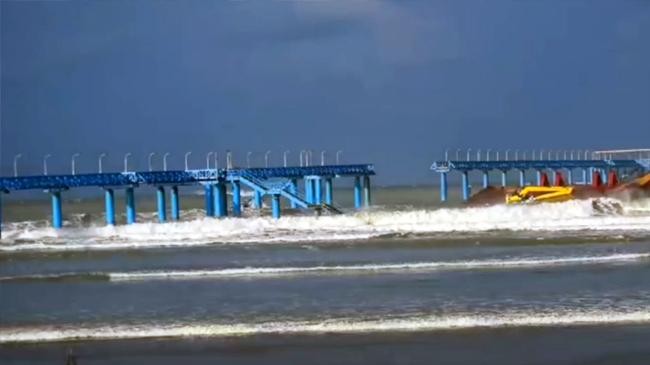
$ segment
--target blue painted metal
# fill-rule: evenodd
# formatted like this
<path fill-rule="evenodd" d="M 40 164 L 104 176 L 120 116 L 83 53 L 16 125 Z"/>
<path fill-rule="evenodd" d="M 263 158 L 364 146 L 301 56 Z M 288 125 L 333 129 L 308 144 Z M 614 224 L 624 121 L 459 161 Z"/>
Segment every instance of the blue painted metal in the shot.
<path fill-rule="evenodd" d="M 2 197 L 3 193 L 4 192 L 0 191 L 0 240 L 2 237 L 2 226 L 3 222 L 2 217 Z"/>
<path fill-rule="evenodd" d="M 329 205 L 333 205 L 333 189 L 332 178 L 326 178 L 325 181 L 325 203 Z"/>
<path fill-rule="evenodd" d="M 362 206 L 362 192 L 361 179 L 359 176 L 355 176 L 354 181 L 354 201 L 355 209 L 360 209 Z"/>
<path fill-rule="evenodd" d="M 221 182 L 215 185 L 216 192 L 214 198 L 215 204 L 215 208 L 217 217 L 222 218 L 227 216 L 227 198 L 226 187 L 225 183 Z"/>
<path fill-rule="evenodd" d="M 309 204 L 313 204 L 314 200 L 313 194 L 314 195 L 313 183 L 312 179 L 308 178 L 304 178 L 304 187 L 306 200 Z"/>
<path fill-rule="evenodd" d="M 254 205 L 254 208 L 259 209 L 261 209 L 263 206 L 263 196 L 262 192 L 258 191 L 259 190 L 254 190 L 254 197 L 253 201 Z"/>
<path fill-rule="evenodd" d="M 272 194 L 272 215 L 274 219 L 279 219 L 281 215 L 280 195 L 276 194 Z"/>
<path fill-rule="evenodd" d="M 296 195 L 297 191 L 297 185 L 298 183 L 296 178 L 289 180 L 291 181 L 291 185 L 289 186 L 288 190 L 291 194 Z M 291 208 L 295 209 L 296 207 L 297 209 L 297 204 L 295 201 L 291 200 L 290 203 Z"/>
<path fill-rule="evenodd" d="M 159 186 L 157 189 L 157 202 L 158 214 L 159 222 L 163 223 L 164 222 L 166 221 L 166 197 L 165 190 L 163 186 Z"/>
<path fill-rule="evenodd" d="M 519 185 L 522 187 L 526 185 L 525 172 L 524 170 L 519 170 Z"/>
<path fill-rule="evenodd" d="M 489 172 L 487 171 L 483 171 L 483 188 L 487 188 L 489 185 Z"/>
<path fill-rule="evenodd" d="M 232 184 L 233 206 L 232 208 L 233 216 L 237 217 L 241 216 L 241 186 L 239 181 L 232 181 Z"/>
<path fill-rule="evenodd" d="M 51 191 L 52 211 L 52 224 L 53 228 L 58 229 L 62 228 L 62 223 L 63 219 L 62 215 L 62 211 L 61 192 L 59 191 Z"/>
<path fill-rule="evenodd" d="M 363 178 L 364 199 L 364 201 L 365 207 L 370 207 L 372 203 L 371 202 L 370 178 L 370 177 L 366 175 Z"/>
<path fill-rule="evenodd" d="M 134 188 L 132 187 L 128 187 L 125 192 L 126 196 L 126 214 L 127 224 L 132 224 L 136 222 L 136 212 L 135 201 Z"/>
<path fill-rule="evenodd" d="M 107 225 L 115 225 L 116 221 L 115 220 L 115 211 L 114 190 L 106 188 L 105 191 L 105 219 Z"/>
<path fill-rule="evenodd" d="M 462 186 L 463 200 L 466 201 L 468 200 L 470 195 L 469 184 L 468 172 L 466 171 L 462 171 Z"/>
<path fill-rule="evenodd" d="M 463 171 L 482 170 L 501 170 L 532 169 L 537 170 L 550 169 L 554 170 L 572 168 L 586 168 L 590 167 L 603 168 L 631 168 L 644 170 L 645 168 L 642 161 L 634 160 L 543 160 L 539 161 L 523 160 L 517 161 L 438 161 L 433 163 L 431 169 L 437 172 L 447 172 L 453 170 Z"/>
<path fill-rule="evenodd" d="M 204 197 L 205 213 L 207 217 L 212 217 L 215 215 L 214 206 L 214 188 L 213 184 L 209 183 L 205 183 L 207 184 L 204 184 Z"/>
<path fill-rule="evenodd" d="M 440 196 L 441 202 L 446 202 L 448 198 L 448 185 L 447 174 L 446 172 L 442 172 L 441 174 L 440 172 Z"/>
<path fill-rule="evenodd" d="M 504 170 L 502 170 L 502 180 L 501 178 L 502 182 L 502 187 L 506 187 L 507 185 L 507 172 Z"/>
<path fill-rule="evenodd" d="M 319 178 L 315 178 L 313 179 L 314 189 L 314 204 L 321 204 L 322 202 L 322 180 L 319 176 Z"/>
<path fill-rule="evenodd" d="M 178 187 L 174 185 L 171 189 L 171 214 L 172 220 L 177 221 L 180 219 L 180 203 L 179 198 Z"/>

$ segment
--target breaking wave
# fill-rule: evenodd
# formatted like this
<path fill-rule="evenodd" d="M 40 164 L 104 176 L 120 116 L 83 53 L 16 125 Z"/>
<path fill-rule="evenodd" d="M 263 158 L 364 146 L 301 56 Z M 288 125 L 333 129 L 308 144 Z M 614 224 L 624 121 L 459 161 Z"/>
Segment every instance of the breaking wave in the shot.
<path fill-rule="evenodd" d="M 199 218 L 192 220 L 162 224 L 156 223 L 140 223 L 132 225 L 114 226 L 67 227 L 59 231 L 29 222 L 9 223 L 5 225 L 0 251 L 47 251 L 136 249 L 152 247 L 176 247 L 209 245 L 217 243 L 256 243 L 365 240 L 376 237 L 399 235 L 428 235 L 464 233 L 478 233 L 490 231 L 539 232 L 610 234 L 631 234 L 650 235 L 650 200 L 630 205 L 625 204 L 620 214 L 605 214 L 595 210 L 590 200 L 528 206 L 501 206 L 428 210 L 392 211 L 372 211 L 334 216 L 287 216 L 277 221 L 267 217 L 229 218 L 225 219 Z"/>
<path fill-rule="evenodd" d="M 190 323 L 161 325 L 147 324 L 76 326 L 39 326 L 6 328 L 0 329 L 0 343 L 61 342 L 66 341 L 165 338 L 214 337 L 238 337 L 262 335 L 329 334 L 392 333 L 407 332 L 439 331 L 465 329 L 517 327 L 551 327 L 650 323 L 650 313 L 647 309 L 637 310 L 596 309 L 594 310 L 572 310 L 545 313 L 544 311 L 434 315 L 426 314 L 398 317 L 366 319 L 352 318 L 335 318 L 310 321 L 288 321 L 222 324 L 216 323 Z"/>

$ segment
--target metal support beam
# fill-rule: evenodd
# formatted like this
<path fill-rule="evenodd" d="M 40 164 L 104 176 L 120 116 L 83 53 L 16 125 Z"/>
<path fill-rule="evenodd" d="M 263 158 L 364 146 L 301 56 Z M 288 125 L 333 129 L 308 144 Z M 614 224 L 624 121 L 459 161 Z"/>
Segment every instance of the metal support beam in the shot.
<path fill-rule="evenodd" d="M 448 185 L 447 174 L 446 172 L 442 172 L 441 174 L 440 172 L 440 198 L 441 202 L 446 202 L 448 198 Z"/>
<path fill-rule="evenodd" d="M 62 222 L 63 218 L 62 216 L 62 212 L 61 191 L 51 191 L 52 213 L 52 224 L 53 228 L 58 229 L 62 228 Z"/>
<path fill-rule="evenodd" d="M 253 202 L 254 204 L 254 208 L 259 209 L 261 209 L 263 206 L 263 196 L 261 192 L 257 190 L 254 190 L 254 198 Z"/>
<path fill-rule="evenodd" d="M 488 171 L 483 171 L 483 188 L 487 188 L 489 185 L 489 175 Z"/>
<path fill-rule="evenodd" d="M 1 190 L 0 191 L 0 240 L 2 237 L 2 194 L 3 194 Z"/>
<path fill-rule="evenodd" d="M 177 221 L 180 219 L 180 203 L 179 198 L 178 187 L 174 185 L 171 189 L 171 214 L 172 220 Z"/>
<path fill-rule="evenodd" d="M 226 186 L 224 182 L 220 182 L 215 185 L 216 191 L 214 195 L 215 208 L 217 217 L 221 218 L 227 216 L 227 201 Z"/>
<path fill-rule="evenodd" d="M 211 184 L 205 184 L 204 187 L 205 212 L 205 213 L 207 217 L 212 217 L 215 215 L 214 206 L 214 186 Z"/>
<path fill-rule="evenodd" d="M 524 170 L 519 170 L 519 185 L 522 187 L 526 185 L 525 172 Z"/>
<path fill-rule="evenodd" d="M 361 180 L 360 176 L 355 176 L 354 181 L 354 205 L 356 209 L 360 209 L 362 205 L 362 193 Z"/>
<path fill-rule="evenodd" d="M 274 219 L 279 219 L 281 215 L 281 211 L 280 196 L 279 194 L 273 194 L 272 197 L 272 215 Z"/>
<path fill-rule="evenodd" d="M 239 181 L 233 181 L 232 184 L 233 206 L 232 210 L 233 214 L 233 216 L 237 217 L 241 216 L 241 186 Z"/>
<path fill-rule="evenodd" d="M 364 203 L 366 208 L 370 207 L 372 203 L 371 202 L 371 196 L 370 177 L 366 174 L 363 178 L 364 199 Z"/>
<path fill-rule="evenodd" d="M 502 187 L 506 187 L 507 185 L 507 172 L 506 170 L 502 170 Z"/>
<path fill-rule="evenodd" d="M 587 175 L 588 173 L 587 169 L 582 169 L 582 180 L 584 185 L 588 184 L 588 179 Z"/>
<path fill-rule="evenodd" d="M 309 178 L 305 178 L 304 180 L 304 184 L 305 196 L 307 203 L 312 204 L 313 204 L 314 200 L 313 193 L 313 184 L 311 179 Z"/>
<path fill-rule="evenodd" d="M 159 186 L 158 188 L 157 186 L 157 202 L 158 214 L 159 222 L 163 224 L 166 220 L 166 201 L 165 190 L 163 186 Z"/>
<path fill-rule="evenodd" d="M 136 222 L 136 210 L 135 203 L 134 188 L 129 186 L 126 190 L 126 214 L 127 224 L 132 224 Z"/>
<path fill-rule="evenodd" d="M 462 188 L 463 200 L 466 201 L 469 199 L 470 193 L 468 172 L 466 171 L 462 171 Z"/>
<path fill-rule="evenodd" d="M 317 178 L 313 180 L 314 188 L 314 204 L 320 205 L 322 202 L 322 180 L 321 178 Z"/>
<path fill-rule="evenodd" d="M 537 170 L 536 173 L 536 185 L 539 186 L 541 185 L 542 176 L 542 172 L 541 170 Z"/>
<path fill-rule="evenodd" d="M 297 179 L 291 179 L 291 184 L 289 187 L 289 191 L 290 193 L 295 195 L 297 193 L 297 189 L 298 185 Z M 296 209 L 298 207 L 295 201 L 291 201 L 290 205 L 292 209 Z"/>
<path fill-rule="evenodd" d="M 333 205 L 333 185 L 332 178 L 326 178 L 325 181 L 325 203 L 329 205 Z"/>
<path fill-rule="evenodd" d="M 105 189 L 105 219 L 107 225 L 115 225 L 115 211 L 114 190 L 112 189 Z"/>
<path fill-rule="evenodd" d="M 568 169 L 567 172 L 567 181 L 568 185 L 573 185 L 573 171 L 572 169 Z"/>

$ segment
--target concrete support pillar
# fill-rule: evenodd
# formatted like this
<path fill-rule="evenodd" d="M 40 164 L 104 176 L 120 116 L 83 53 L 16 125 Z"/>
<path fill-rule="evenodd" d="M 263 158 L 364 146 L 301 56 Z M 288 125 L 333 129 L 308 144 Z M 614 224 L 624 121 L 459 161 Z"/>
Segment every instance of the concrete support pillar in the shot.
<path fill-rule="evenodd" d="M 355 176 L 354 181 L 354 204 L 356 209 L 360 209 L 362 205 L 362 196 L 361 179 L 359 176 Z"/>
<path fill-rule="evenodd" d="M 507 172 L 506 170 L 502 170 L 502 187 L 506 187 L 507 185 Z"/>
<path fill-rule="evenodd" d="M 588 184 L 588 179 L 587 175 L 588 173 L 587 169 L 583 169 L 582 172 L 582 176 L 583 184 Z"/>
<path fill-rule="evenodd" d="M 216 190 L 214 196 L 215 208 L 217 217 L 222 218 L 227 216 L 227 199 L 226 186 L 224 182 L 220 182 L 215 185 Z"/>
<path fill-rule="evenodd" d="M 241 215 L 241 186 L 239 181 L 233 181 L 232 184 L 233 206 L 232 210 L 233 214 L 233 216 L 238 217 L 242 216 Z"/>
<path fill-rule="evenodd" d="M 254 198 L 253 202 L 254 204 L 254 208 L 259 209 L 261 209 L 263 206 L 263 197 L 261 192 L 257 190 L 254 190 Z"/>
<path fill-rule="evenodd" d="M 280 196 L 279 194 L 273 194 L 272 197 L 272 215 L 274 219 L 279 219 L 281 215 L 281 211 Z"/>
<path fill-rule="evenodd" d="M 128 187 L 125 192 L 126 196 L 126 214 L 127 224 L 132 224 L 136 222 L 136 208 L 135 203 L 134 188 L 132 187 Z"/>
<path fill-rule="evenodd" d="M 326 178 L 325 181 L 325 203 L 329 205 L 333 205 L 333 187 L 332 178 Z"/>
<path fill-rule="evenodd" d="M 298 184 L 297 179 L 293 179 L 291 180 L 291 184 L 289 187 L 289 192 L 295 195 L 296 195 L 297 191 Z M 290 205 L 292 209 L 296 209 L 297 208 L 297 204 L 292 200 L 290 204 L 292 205 Z"/>
<path fill-rule="evenodd" d="M 62 228 L 62 221 L 63 219 L 62 214 L 62 210 L 61 193 L 62 192 L 58 191 L 51 192 L 52 210 L 52 224 L 53 228 L 58 229 Z"/>
<path fill-rule="evenodd" d="M 172 220 L 177 221 L 180 219 L 180 203 L 179 199 L 178 188 L 177 186 L 173 186 L 171 190 L 171 214 Z"/>
<path fill-rule="evenodd" d="M 322 204 L 322 180 L 320 177 L 313 180 L 314 188 L 314 203 L 318 205 Z"/>
<path fill-rule="evenodd" d="M 372 203 L 371 200 L 371 191 L 370 180 L 370 176 L 366 175 L 363 178 L 364 199 L 365 206 L 366 208 L 370 207 Z"/>
<path fill-rule="evenodd" d="M 541 185 L 542 181 L 542 172 L 541 170 L 537 170 L 536 173 L 536 185 L 539 186 Z"/>
<path fill-rule="evenodd" d="M 522 187 L 526 185 L 525 172 L 524 170 L 520 170 L 519 173 L 519 185 Z"/>
<path fill-rule="evenodd" d="M 312 181 L 309 177 L 304 179 L 304 184 L 305 196 L 307 203 L 312 204 L 313 204 L 314 200 L 313 195 L 313 188 Z"/>
<path fill-rule="evenodd" d="M 105 189 L 105 219 L 107 225 L 115 225 L 115 211 L 114 190 L 112 189 Z"/>
<path fill-rule="evenodd" d="M 159 222 L 163 224 L 166 220 L 166 197 L 165 190 L 163 186 L 159 186 L 158 188 L 157 186 L 157 206 Z"/>
<path fill-rule="evenodd" d="M 469 199 L 470 193 L 468 172 L 466 171 L 462 171 L 462 188 L 463 200 L 466 201 Z"/>
<path fill-rule="evenodd" d="M 489 185 L 489 172 L 487 171 L 483 171 L 483 187 L 484 189 L 488 187 Z"/>
<path fill-rule="evenodd" d="M 444 172 L 440 173 L 440 198 L 441 202 L 446 202 L 448 198 L 448 189 L 447 172 Z"/>
<path fill-rule="evenodd" d="M 568 169 L 567 172 L 567 181 L 568 185 L 573 185 L 573 171 L 572 169 Z"/>
<path fill-rule="evenodd" d="M 207 217 L 212 217 L 215 215 L 214 208 L 214 186 L 211 184 L 205 184 L 204 187 L 205 209 L 205 213 Z"/>

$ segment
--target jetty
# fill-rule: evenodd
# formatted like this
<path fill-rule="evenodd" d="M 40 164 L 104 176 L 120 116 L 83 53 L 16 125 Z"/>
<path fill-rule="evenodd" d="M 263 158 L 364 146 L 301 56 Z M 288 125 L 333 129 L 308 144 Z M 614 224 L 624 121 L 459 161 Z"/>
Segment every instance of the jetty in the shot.
<path fill-rule="evenodd" d="M 167 222 L 167 196 L 169 191 L 171 220 L 176 221 L 180 219 L 181 199 L 179 195 L 179 186 L 202 185 L 205 193 L 205 210 L 208 217 L 223 218 L 229 216 L 240 217 L 242 213 L 242 187 L 253 191 L 253 207 L 262 209 L 264 196 L 270 196 L 272 216 L 278 220 L 281 216 L 281 199 L 285 200 L 293 209 L 302 209 L 318 213 L 325 212 L 336 214 L 341 213 L 341 209 L 335 206 L 333 187 L 335 179 L 350 178 L 354 180 L 354 206 L 357 210 L 371 205 L 370 177 L 376 174 L 372 164 L 338 164 L 338 153 L 336 164 L 327 165 L 323 153 L 320 165 L 312 165 L 309 153 L 300 153 L 300 166 L 289 166 L 284 154 L 284 167 L 270 167 L 266 157 L 266 167 L 234 167 L 232 154 L 228 152 L 226 168 L 219 168 L 216 159 L 214 165 L 210 167 L 210 153 L 206 158 L 206 169 L 189 169 L 186 154 L 184 170 L 166 170 L 166 160 L 162 171 L 153 171 L 150 158 L 150 171 L 130 171 L 128 167 L 128 153 L 124 160 L 124 172 L 102 172 L 102 155 L 98 161 L 98 173 L 76 173 L 73 156 L 71 174 L 59 175 L 48 175 L 45 163 L 42 175 L 22 176 L 18 175 L 17 158 L 14 158 L 14 177 L 0 177 L 0 227 L 2 222 L 2 195 L 19 190 L 42 190 L 51 196 L 52 227 L 59 229 L 63 227 L 63 210 L 62 197 L 65 192 L 79 187 L 96 187 L 104 191 L 106 225 L 115 225 L 115 190 L 125 189 L 126 224 L 136 223 L 136 192 L 138 187 L 150 186 L 155 188 L 158 220 L 162 223 Z M 228 189 L 231 196 L 230 203 L 228 197 Z"/>
<path fill-rule="evenodd" d="M 605 184 L 608 178 L 614 174 L 618 176 L 625 174 L 629 175 L 650 171 L 650 148 L 641 149 L 607 150 L 600 151 L 582 150 L 539 150 L 527 151 L 513 150 L 497 151 L 490 149 L 483 150 L 479 149 L 456 149 L 454 156 L 450 156 L 449 150 L 444 151 L 444 159 L 433 162 L 430 169 L 440 174 L 440 200 L 445 203 L 448 199 L 448 175 L 456 170 L 461 176 L 461 184 L 462 200 L 467 201 L 471 195 L 470 172 L 482 174 L 482 187 L 487 188 L 490 184 L 490 173 L 495 171 L 501 174 L 500 186 L 505 187 L 508 183 L 508 175 L 515 172 L 518 176 L 518 185 L 522 187 L 529 184 L 530 174 L 534 174 L 535 185 L 541 185 L 543 180 L 548 178 L 547 173 L 550 173 L 554 180 L 562 179 L 570 185 L 591 184 L 593 177 L 597 174 Z"/>

